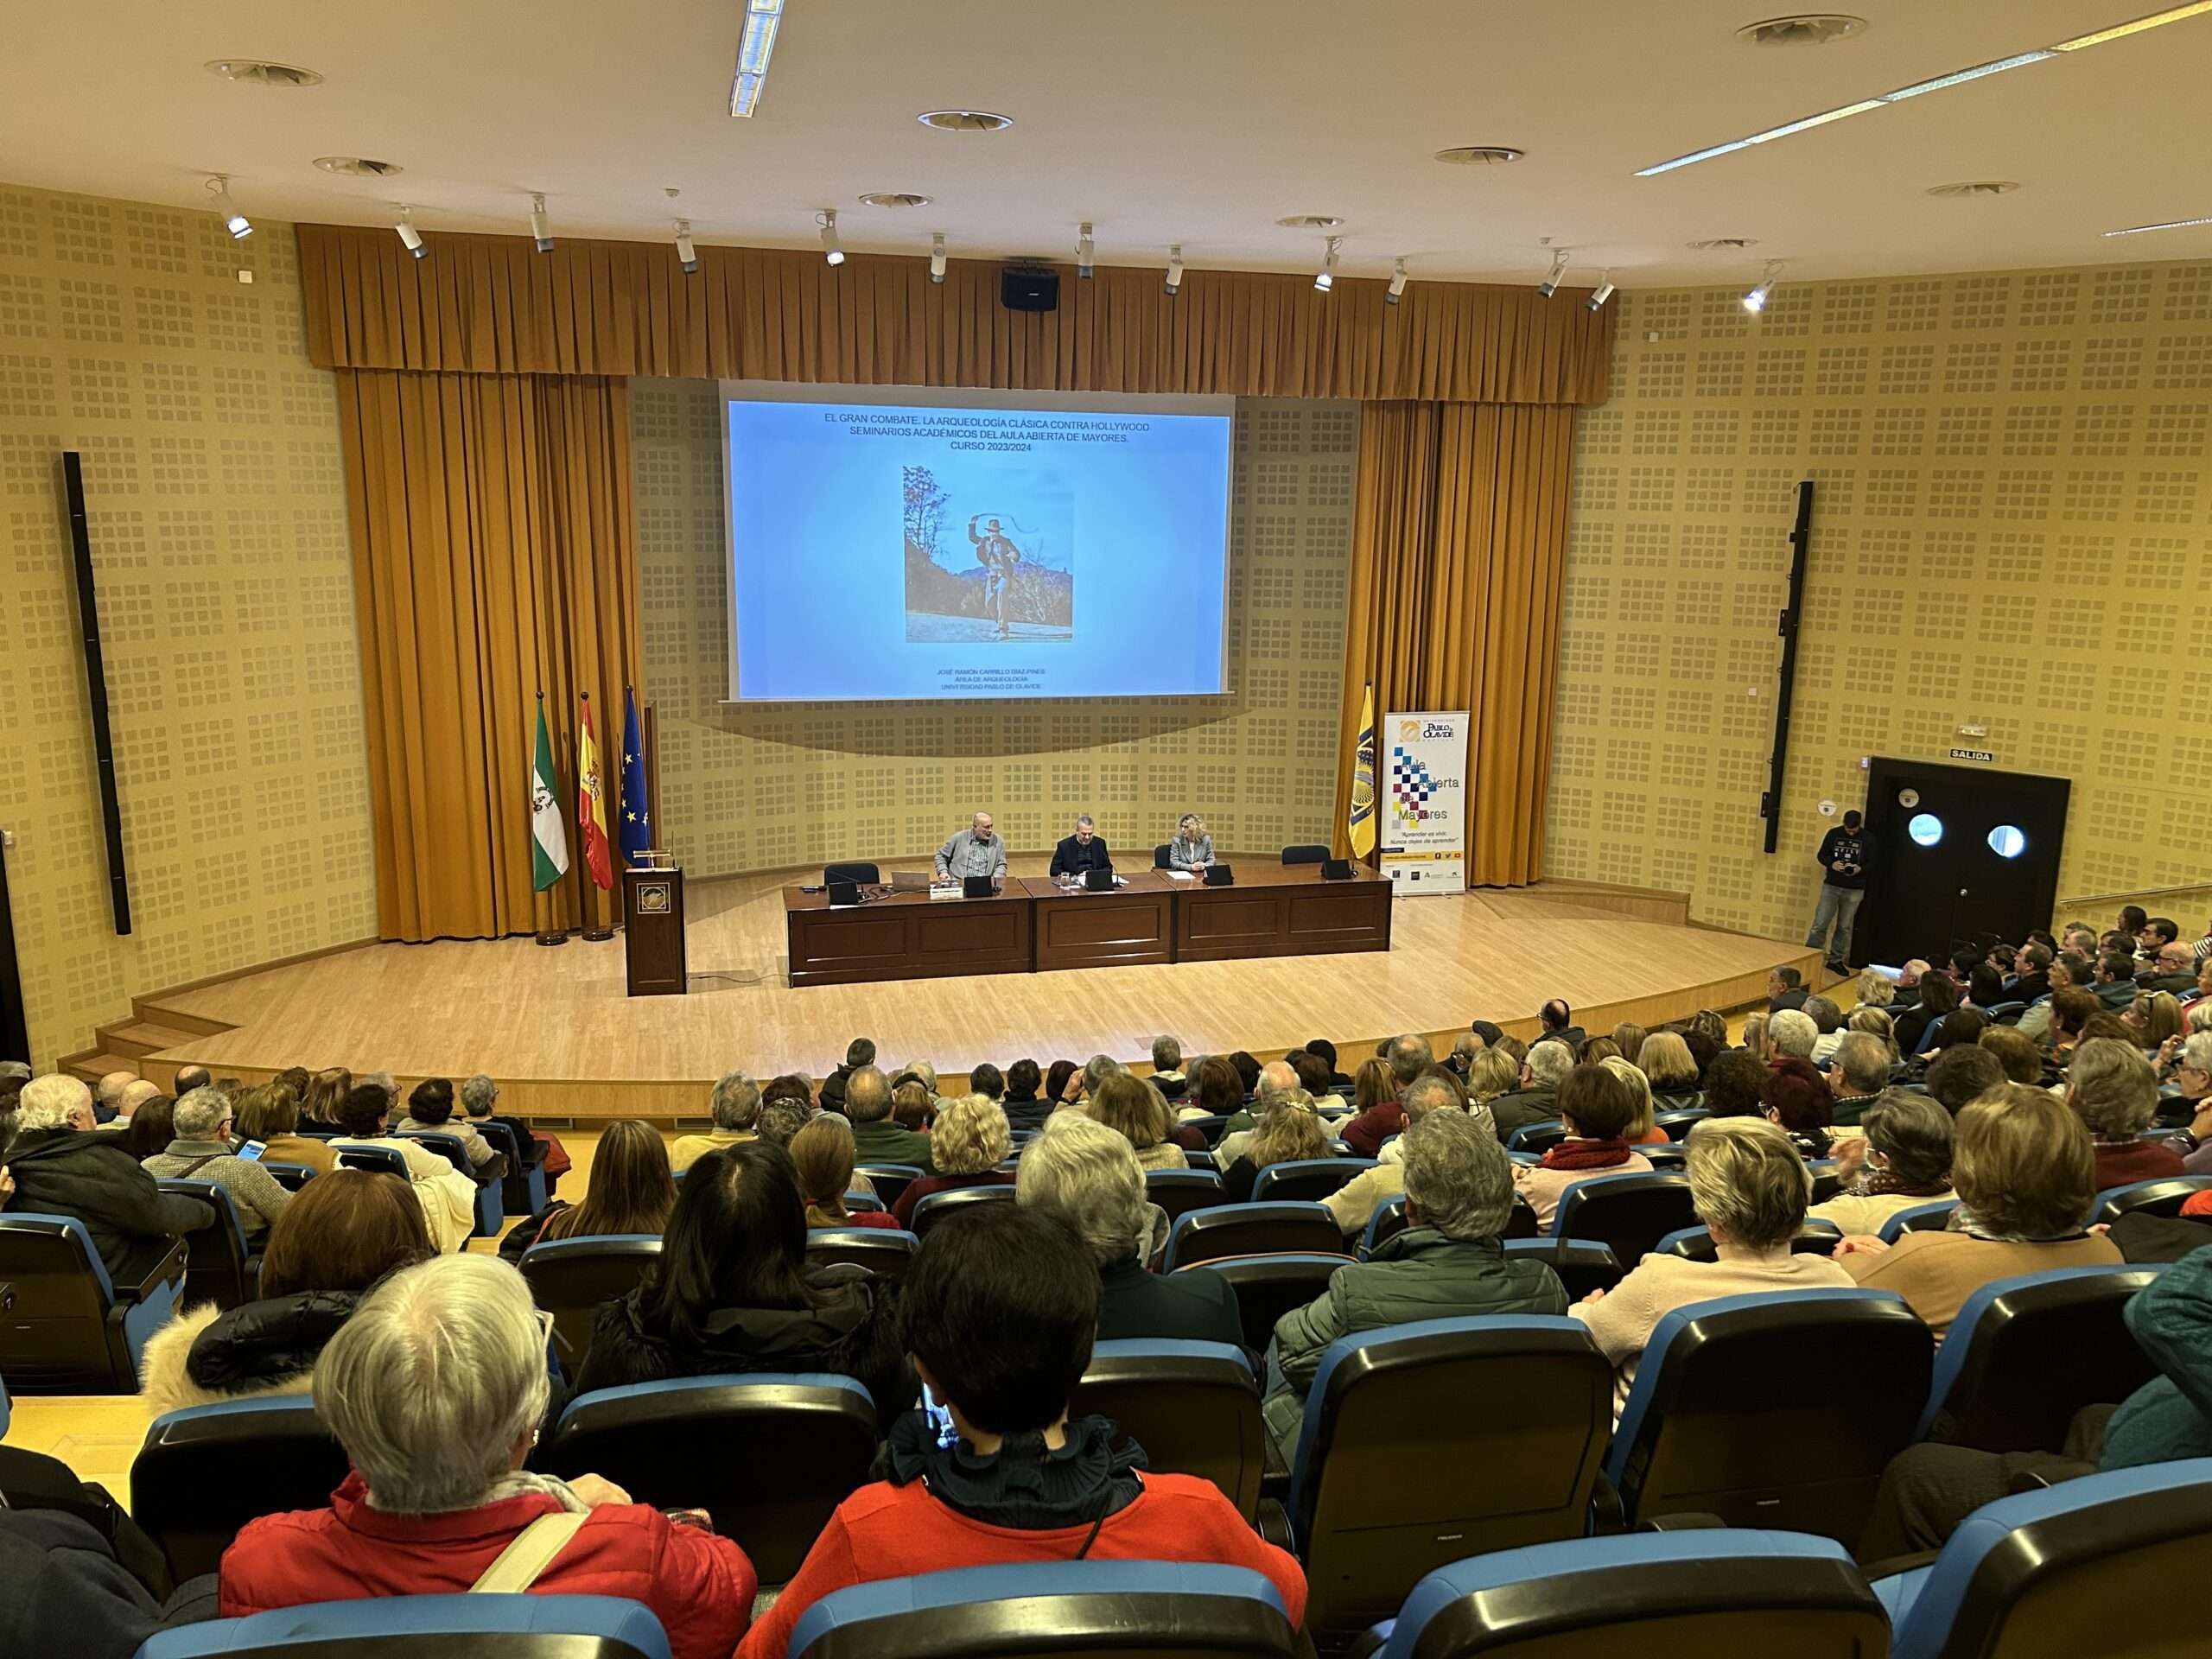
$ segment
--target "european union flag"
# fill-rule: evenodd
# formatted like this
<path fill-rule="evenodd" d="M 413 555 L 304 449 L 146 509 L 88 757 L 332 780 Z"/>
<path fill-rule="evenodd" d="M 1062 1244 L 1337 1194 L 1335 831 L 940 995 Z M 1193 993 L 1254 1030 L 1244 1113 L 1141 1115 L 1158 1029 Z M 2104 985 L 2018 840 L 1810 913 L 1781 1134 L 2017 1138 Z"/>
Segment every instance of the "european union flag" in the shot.
<path fill-rule="evenodd" d="M 642 740 L 633 690 L 626 687 L 620 797 L 620 846 L 626 863 L 634 867 L 642 861 L 642 854 L 653 844 Z"/>

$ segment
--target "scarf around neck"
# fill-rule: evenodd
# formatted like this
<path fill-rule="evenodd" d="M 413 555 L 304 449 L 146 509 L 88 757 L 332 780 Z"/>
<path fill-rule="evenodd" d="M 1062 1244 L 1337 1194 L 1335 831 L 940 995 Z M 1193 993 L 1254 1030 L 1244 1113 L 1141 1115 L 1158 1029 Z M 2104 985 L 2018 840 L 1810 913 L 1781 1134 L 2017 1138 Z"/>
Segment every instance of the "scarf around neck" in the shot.
<path fill-rule="evenodd" d="M 1541 1166 L 1554 1169 L 1580 1170 L 1616 1166 L 1627 1161 L 1630 1152 L 1624 1140 L 1618 1136 L 1600 1139 L 1569 1139 L 1560 1141 L 1545 1153 Z"/>
<path fill-rule="evenodd" d="M 1069 1421 L 1061 1448 L 1047 1448 L 1040 1430 L 1009 1435 L 996 1455 L 980 1456 L 963 1439 L 941 1447 L 927 1416 L 918 1410 L 905 1414 L 893 1422 L 877 1469 L 892 1484 L 903 1486 L 919 1478 L 931 1495 L 960 1514 L 987 1524 L 1033 1532 L 1099 1523 L 1140 1497 L 1145 1455 L 1135 1441 L 1120 1439 L 1118 1427 L 1109 1418 L 1090 1416 Z"/>
<path fill-rule="evenodd" d="M 1854 1195 L 1863 1197 L 1890 1196 L 1908 1196 L 1929 1198 L 1940 1198 L 1952 1191 L 1948 1172 L 1932 1183 L 1909 1184 L 1901 1179 L 1891 1168 L 1875 1168 L 1870 1164 L 1854 1185 Z"/>

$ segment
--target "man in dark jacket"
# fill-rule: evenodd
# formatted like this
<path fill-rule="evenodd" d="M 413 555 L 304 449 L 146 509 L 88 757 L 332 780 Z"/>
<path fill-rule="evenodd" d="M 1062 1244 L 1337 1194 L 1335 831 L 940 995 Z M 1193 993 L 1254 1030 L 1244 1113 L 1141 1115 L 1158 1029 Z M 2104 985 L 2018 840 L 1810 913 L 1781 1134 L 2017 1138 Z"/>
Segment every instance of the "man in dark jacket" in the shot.
<path fill-rule="evenodd" d="M 1111 872 L 1113 866 L 1104 839 L 1096 835 L 1091 817 L 1086 813 L 1076 818 L 1073 834 L 1058 842 L 1048 873 L 1052 878 L 1085 876 L 1093 868 Z"/>
<path fill-rule="evenodd" d="M 890 1118 L 891 1090 L 883 1072 L 870 1064 L 852 1071 L 845 1080 L 845 1114 L 852 1123 L 856 1164 L 901 1164 L 919 1167 L 926 1173 L 933 1173 L 929 1136 L 904 1129 Z"/>
<path fill-rule="evenodd" d="M 1815 858 L 1824 874 L 1815 917 L 1805 941 L 1808 946 L 1822 949 L 1830 972 L 1847 973 L 1856 914 L 1865 895 L 1869 875 L 1875 864 L 1876 844 L 1864 827 L 1859 811 L 1846 811 L 1839 827 L 1831 829 L 1823 838 Z"/>
<path fill-rule="evenodd" d="M 111 1279 L 133 1283 L 166 1252 L 172 1238 L 214 1223 L 213 1208 L 198 1200 L 163 1193 L 114 1135 L 93 1132 L 92 1096 L 81 1080 L 56 1074 L 33 1080 L 20 1096 L 16 1135 L 5 1154 L 16 1188 L 10 1206 L 15 1213 L 41 1213 L 73 1217 L 82 1222 Z"/>
<path fill-rule="evenodd" d="M 1495 1139 L 1471 1114 L 1433 1110 L 1415 1120 L 1402 1138 L 1408 1229 L 1387 1241 L 1369 1261 L 1338 1270 L 1322 1297 L 1279 1319 L 1268 1355 L 1263 1413 L 1269 1430 L 1287 1461 L 1295 1451 L 1309 1389 L 1328 1347 L 1339 1338 L 1382 1326 L 1433 1319 L 1491 1314 L 1566 1314 L 1569 1300 L 1556 1274 L 1541 1262 L 1505 1256 L 1500 1240 L 1515 1198 L 1510 1164 Z"/>
<path fill-rule="evenodd" d="M 1574 1063 L 1573 1051 L 1561 1043 L 1541 1040 L 1530 1048 L 1522 1063 L 1520 1086 L 1491 1100 L 1490 1106 L 1497 1140 L 1503 1143 L 1520 1127 L 1558 1120 L 1557 1086 Z"/>
<path fill-rule="evenodd" d="M 844 1110 L 847 1084 L 852 1073 L 858 1069 L 874 1065 L 877 1057 L 876 1046 L 872 1039 L 862 1037 L 853 1039 L 849 1045 L 844 1063 L 831 1071 L 823 1082 L 820 1092 L 820 1103 L 824 1110 Z"/>

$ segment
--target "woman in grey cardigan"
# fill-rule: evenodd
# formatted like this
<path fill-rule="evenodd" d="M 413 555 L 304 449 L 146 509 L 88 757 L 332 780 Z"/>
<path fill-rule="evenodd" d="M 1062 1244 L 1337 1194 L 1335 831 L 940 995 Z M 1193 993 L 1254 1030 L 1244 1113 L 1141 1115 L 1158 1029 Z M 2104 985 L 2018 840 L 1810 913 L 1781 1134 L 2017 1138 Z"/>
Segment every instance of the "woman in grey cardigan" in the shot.
<path fill-rule="evenodd" d="M 1213 844 L 1202 819 L 1196 812 L 1185 813 L 1179 821 L 1178 833 L 1169 844 L 1169 864 L 1171 868 L 1185 870 L 1202 869 L 1214 862 Z"/>

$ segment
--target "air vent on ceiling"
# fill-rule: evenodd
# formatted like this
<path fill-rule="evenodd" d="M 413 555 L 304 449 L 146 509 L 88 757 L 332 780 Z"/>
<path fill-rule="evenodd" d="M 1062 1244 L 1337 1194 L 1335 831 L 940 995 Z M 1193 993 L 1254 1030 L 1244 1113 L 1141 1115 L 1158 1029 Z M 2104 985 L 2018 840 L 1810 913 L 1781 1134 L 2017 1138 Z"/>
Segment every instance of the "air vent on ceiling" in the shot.
<path fill-rule="evenodd" d="M 1281 217 L 1275 221 L 1281 227 L 1295 229 L 1328 231 L 1341 227 L 1345 221 L 1341 216 L 1321 214 L 1306 214 Z"/>
<path fill-rule="evenodd" d="M 1864 34 L 1869 25 L 1865 18 L 1845 14 L 1807 14 L 1777 17 L 1745 25 L 1735 31 L 1738 39 L 1761 47 L 1823 46 Z"/>
<path fill-rule="evenodd" d="M 1688 245 L 1695 251 L 1733 251 L 1745 249 L 1758 245 L 1758 238 L 1724 237 L 1692 241 Z"/>
<path fill-rule="evenodd" d="M 334 156 L 316 157 L 313 164 L 319 169 L 336 175 L 375 178 L 390 178 L 404 171 L 401 165 L 370 157 Z"/>
<path fill-rule="evenodd" d="M 1524 152 L 1519 149 L 1505 146 L 1469 145 L 1446 149 L 1435 152 L 1434 160 L 1447 164 L 1471 166 L 1487 166 L 1508 164 L 1523 159 Z"/>
<path fill-rule="evenodd" d="M 270 61 L 240 59 L 226 59 L 207 61 L 204 67 L 211 73 L 232 81 L 276 87 L 307 87 L 320 84 L 325 79 L 320 73 L 307 68 Z"/>
<path fill-rule="evenodd" d="M 1998 196 L 2016 192 L 2021 188 L 2018 182 L 2011 181 L 1968 181 L 1929 187 L 1925 193 L 1934 197 L 1945 198 L 1977 198 Z"/>
<path fill-rule="evenodd" d="M 873 192 L 861 194 L 857 199 L 861 204 L 880 208 L 909 209 L 927 205 L 931 199 L 926 195 L 906 192 Z"/>
<path fill-rule="evenodd" d="M 917 118 L 922 124 L 941 130 L 960 132 L 994 132 L 1002 130 L 1014 124 L 1011 118 L 994 112 L 967 110 L 944 110 L 923 112 Z"/>

